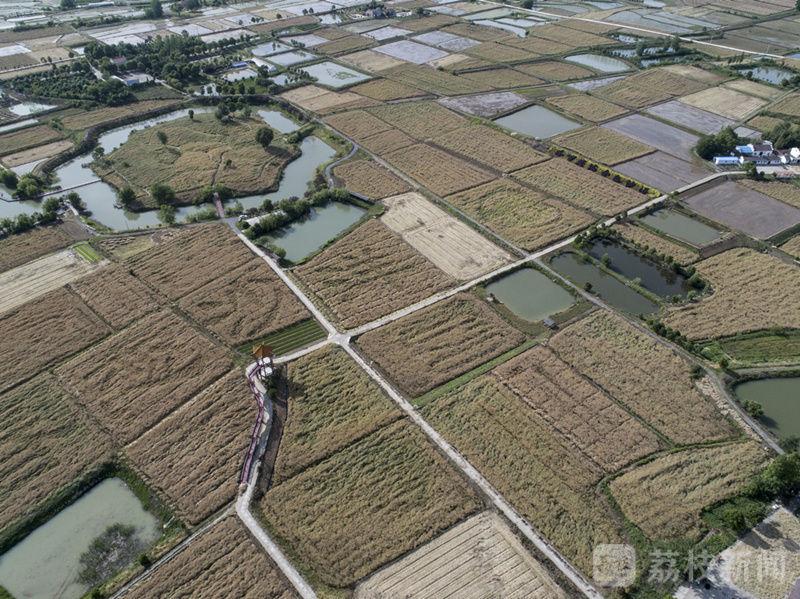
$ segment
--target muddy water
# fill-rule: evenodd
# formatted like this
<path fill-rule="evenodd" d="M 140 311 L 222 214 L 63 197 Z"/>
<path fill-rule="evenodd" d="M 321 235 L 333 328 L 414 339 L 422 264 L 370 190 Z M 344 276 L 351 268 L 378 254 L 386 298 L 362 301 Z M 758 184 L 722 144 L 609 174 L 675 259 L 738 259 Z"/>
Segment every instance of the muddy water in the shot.
<path fill-rule="evenodd" d="M 575 298 L 561 286 L 555 283 L 541 272 L 529 268 L 525 268 L 505 276 L 487 286 L 486 291 L 491 294 L 517 316 L 530 322 L 538 322 L 545 318 L 567 309 L 575 303 Z"/>
<path fill-rule="evenodd" d="M 793 377 L 779 378 L 775 377 L 745 382 L 735 386 L 734 392 L 739 399 L 754 401 L 760 404 L 764 410 L 764 415 L 760 420 L 772 432 L 780 438 L 786 438 L 792 436 L 800 436 L 800 377 Z"/>

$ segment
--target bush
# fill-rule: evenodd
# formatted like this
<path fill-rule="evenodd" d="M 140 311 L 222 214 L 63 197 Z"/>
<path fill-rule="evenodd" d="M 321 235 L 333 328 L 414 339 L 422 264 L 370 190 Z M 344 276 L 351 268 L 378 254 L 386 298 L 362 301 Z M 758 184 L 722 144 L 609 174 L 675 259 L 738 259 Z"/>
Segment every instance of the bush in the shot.
<path fill-rule="evenodd" d="M 167 185 L 162 183 L 156 183 L 151 186 L 150 191 L 150 195 L 158 205 L 170 204 L 175 201 L 175 193 L 173 189 Z"/>
<path fill-rule="evenodd" d="M 161 222 L 169 226 L 174 225 L 176 221 L 176 211 L 175 207 L 167 204 L 160 205 L 158 217 Z"/>
<path fill-rule="evenodd" d="M 789 499 L 795 496 L 800 490 L 800 456 L 796 453 L 789 453 L 777 457 L 765 468 L 753 485 L 752 491 L 756 496 L 768 499 L 774 498 Z"/>
<path fill-rule="evenodd" d="M 6 187 L 10 189 L 15 189 L 19 180 L 17 175 L 13 171 L 0 168 L 0 182 Z"/>
<path fill-rule="evenodd" d="M 720 132 L 715 135 L 706 135 L 701 137 L 695 148 L 698 155 L 704 159 L 709 160 L 718 155 L 726 155 L 732 152 L 737 145 L 741 144 L 744 140 L 737 135 L 731 127 L 725 127 Z"/>
<path fill-rule="evenodd" d="M 747 413 L 754 418 L 758 418 L 762 417 L 764 413 L 762 405 L 757 402 L 750 400 L 745 400 L 742 402 L 742 406 Z"/>

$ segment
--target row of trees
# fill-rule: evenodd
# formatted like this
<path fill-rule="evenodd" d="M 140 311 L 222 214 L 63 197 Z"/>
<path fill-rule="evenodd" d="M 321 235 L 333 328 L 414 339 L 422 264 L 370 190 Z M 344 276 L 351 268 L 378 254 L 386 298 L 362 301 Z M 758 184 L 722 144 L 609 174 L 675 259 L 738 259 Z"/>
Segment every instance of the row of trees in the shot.
<path fill-rule="evenodd" d="M 308 215 L 313 207 L 325 204 L 331 201 L 347 201 L 351 195 L 344 189 L 325 189 L 302 199 L 294 197 L 280 201 L 275 207 L 272 202 L 266 203 L 262 206 L 270 212 L 247 229 L 245 234 L 252 239 L 256 239 L 272 232 L 298 219 Z"/>
<path fill-rule="evenodd" d="M 700 138 L 695 148 L 698 155 L 702 158 L 708 160 L 712 159 L 714 156 L 727 155 L 734 151 L 736 146 L 747 142 L 738 136 L 731 127 L 725 127 L 720 132 L 715 135 L 705 135 Z"/>
<path fill-rule="evenodd" d="M 95 77 L 89 65 L 84 61 L 75 61 L 68 64 L 53 67 L 50 71 L 23 76 L 10 80 L 9 85 L 16 91 L 33 96 L 52 97 L 72 99 L 113 106 L 133 102 L 135 98 L 129 89 L 121 82 L 117 80 L 100 81 Z"/>

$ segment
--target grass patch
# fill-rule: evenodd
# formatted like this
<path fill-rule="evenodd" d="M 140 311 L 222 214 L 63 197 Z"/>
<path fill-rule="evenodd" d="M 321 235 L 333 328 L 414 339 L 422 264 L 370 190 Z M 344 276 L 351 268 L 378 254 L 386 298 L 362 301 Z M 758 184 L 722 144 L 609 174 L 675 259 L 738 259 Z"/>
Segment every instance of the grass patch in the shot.
<path fill-rule="evenodd" d="M 730 358 L 738 362 L 763 364 L 764 363 L 784 361 L 800 361 L 800 330 L 787 330 L 774 332 L 761 332 L 719 340 L 719 346 Z"/>
<path fill-rule="evenodd" d="M 102 261 L 102 256 L 88 243 L 84 242 L 76 245 L 72 248 L 81 258 L 90 263 L 96 263 Z"/>
<path fill-rule="evenodd" d="M 325 329 L 312 317 L 279 330 L 251 343 L 240 346 L 237 351 L 249 354 L 253 346 L 263 344 L 272 348 L 275 356 L 280 356 L 309 345 L 326 337 Z"/>

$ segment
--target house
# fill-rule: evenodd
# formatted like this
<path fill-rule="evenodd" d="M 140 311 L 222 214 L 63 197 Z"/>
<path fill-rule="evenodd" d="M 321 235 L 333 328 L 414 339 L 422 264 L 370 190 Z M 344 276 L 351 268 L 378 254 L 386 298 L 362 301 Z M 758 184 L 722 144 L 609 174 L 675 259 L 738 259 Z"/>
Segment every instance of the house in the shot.
<path fill-rule="evenodd" d="M 745 145 L 735 147 L 736 152 L 744 156 L 749 156 L 764 157 L 772 155 L 775 151 L 771 141 L 765 141 L 757 143 L 752 143 Z"/>
<path fill-rule="evenodd" d="M 740 163 L 740 156 L 718 156 L 713 158 L 715 166 L 738 166 Z"/>
<path fill-rule="evenodd" d="M 136 73 L 133 72 L 111 77 L 122 82 L 127 86 L 131 87 L 151 82 L 155 79 L 146 73 Z"/>
<path fill-rule="evenodd" d="M 117 67 L 119 67 L 124 66 L 127 62 L 127 58 L 123 56 L 117 56 L 110 59 L 110 63 Z"/>

